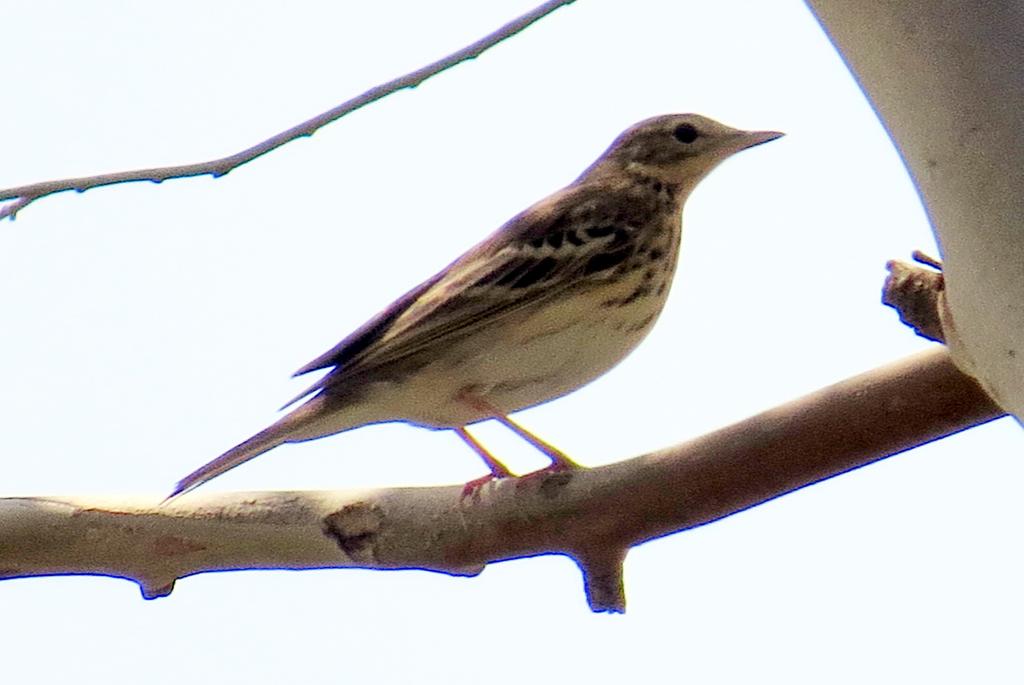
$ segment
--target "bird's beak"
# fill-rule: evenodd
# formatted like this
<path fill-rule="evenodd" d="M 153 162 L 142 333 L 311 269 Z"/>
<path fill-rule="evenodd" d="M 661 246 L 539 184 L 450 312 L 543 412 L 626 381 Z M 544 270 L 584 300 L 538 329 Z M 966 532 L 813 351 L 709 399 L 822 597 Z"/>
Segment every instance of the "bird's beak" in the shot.
<path fill-rule="evenodd" d="M 776 131 L 744 131 L 740 133 L 737 149 L 745 149 L 759 145 L 780 138 L 786 134 Z"/>

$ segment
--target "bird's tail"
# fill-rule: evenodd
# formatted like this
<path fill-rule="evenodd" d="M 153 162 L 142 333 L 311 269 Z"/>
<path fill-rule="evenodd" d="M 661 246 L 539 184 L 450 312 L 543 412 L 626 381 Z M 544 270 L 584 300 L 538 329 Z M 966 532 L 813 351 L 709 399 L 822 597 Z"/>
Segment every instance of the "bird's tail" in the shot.
<path fill-rule="evenodd" d="M 245 462 L 254 458 L 284 443 L 305 440 L 341 431 L 352 426 L 340 427 L 335 430 L 317 430 L 325 417 L 324 397 L 320 396 L 314 398 L 283 417 L 278 421 L 181 479 L 164 502 L 168 501 L 196 488 L 206 482 Z"/>

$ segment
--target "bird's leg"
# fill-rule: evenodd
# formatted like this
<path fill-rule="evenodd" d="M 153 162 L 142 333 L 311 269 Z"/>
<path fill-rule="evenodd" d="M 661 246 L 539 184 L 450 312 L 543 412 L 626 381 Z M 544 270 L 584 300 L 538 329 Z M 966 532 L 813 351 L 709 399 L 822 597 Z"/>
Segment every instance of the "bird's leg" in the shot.
<path fill-rule="evenodd" d="M 535 473 L 575 469 L 580 467 L 563 452 L 518 424 L 493 405 L 465 389 L 460 395 L 458 399 L 504 425 L 551 459 L 552 465 Z M 486 451 L 479 443 L 471 444 L 482 456 Z M 489 455 L 484 458 L 485 462 L 494 458 Z M 471 438 L 463 437 L 468 442 Z M 535 474 L 525 474 L 529 476 Z"/>
<path fill-rule="evenodd" d="M 482 486 L 493 479 L 507 478 L 513 475 L 508 468 L 492 455 L 475 437 L 471 435 L 465 427 L 458 427 L 454 429 L 458 436 L 478 454 L 490 470 L 490 474 L 468 482 L 464 485 L 462 497 L 469 496 Z"/>
<path fill-rule="evenodd" d="M 528 442 L 552 460 L 552 464 L 547 470 L 563 470 L 579 468 L 578 464 L 568 457 L 565 453 L 539 437 L 535 435 L 507 416 L 502 414 L 496 414 L 493 418 L 497 420 Z"/>

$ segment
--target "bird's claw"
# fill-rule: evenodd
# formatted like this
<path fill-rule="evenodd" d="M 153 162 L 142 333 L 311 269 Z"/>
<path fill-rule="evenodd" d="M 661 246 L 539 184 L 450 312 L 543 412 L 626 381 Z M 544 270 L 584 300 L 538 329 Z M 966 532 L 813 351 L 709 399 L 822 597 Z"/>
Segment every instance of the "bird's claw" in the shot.
<path fill-rule="evenodd" d="M 564 461 L 555 461 L 546 467 L 537 470 L 523 475 L 516 479 L 516 484 L 517 488 L 521 488 L 534 481 L 554 474 L 567 473 L 585 468 L 569 460 Z"/>
<path fill-rule="evenodd" d="M 491 473 L 465 483 L 461 496 L 461 500 L 471 496 L 475 498 L 479 497 L 479 492 L 482 487 L 491 481 L 503 478 L 506 476 L 501 476 Z"/>

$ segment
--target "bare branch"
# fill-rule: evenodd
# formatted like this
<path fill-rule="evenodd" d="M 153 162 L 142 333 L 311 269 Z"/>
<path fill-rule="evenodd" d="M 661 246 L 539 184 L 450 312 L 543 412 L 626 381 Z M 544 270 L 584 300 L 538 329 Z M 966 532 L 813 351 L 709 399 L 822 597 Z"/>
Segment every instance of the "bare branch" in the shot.
<path fill-rule="evenodd" d="M 599 468 L 551 472 L 492 482 L 478 491 L 479 497 L 462 497 L 462 485 L 349 492 L 280 492 L 189 495 L 160 508 L 158 499 L 106 501 L 84 498 L 0 498 L 0 578 L 63 574 L 98 574 L 135 579 L 147 598 L 169 594 L 177 578 L 212 570 L 238 569 L 354 567 L 388 569 L 421 568 L 462 575 L 478 574 L 489 562 L 548 553 L 566 554 L 576 560 L 586 576 L 589 602 L 594 610 L 623 611 L 621 562 L 628 548 L 639 543 L 713 521 L 804 486 L 1001 416 L 1002 412 L 971 378 L 958 371 L 942 347 L 863 374 L 699 438 L 655 453 Z"/>
<path fill-rule="evenodd" d="M 490 48 L 523 30 L 560 7 L 570 4 L 575 0 L 550 0 L 477 41 L 431 64 L 377 86 L 342 104 L 244 150 L 226 157 L 199 163 L 161 167 L 42 182 L 0 190 L 0 201 L 16 200 L 0 208 L 0 219 L 13 218 L 26 205 L 45 196 L 72 190 L 82 192 L 92 188 L 123 183 L 146 181 L 159 183 L 165 180 L 205 175 L 209 174 L 215 178 L 225 175 L 236 168 L 298 138 L 310 136 L 320 128 L 362 107 L 403 89 L 414 88 L 428 79 L 462 62 L 474 59 Z"/>

